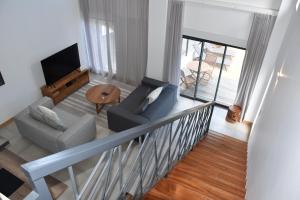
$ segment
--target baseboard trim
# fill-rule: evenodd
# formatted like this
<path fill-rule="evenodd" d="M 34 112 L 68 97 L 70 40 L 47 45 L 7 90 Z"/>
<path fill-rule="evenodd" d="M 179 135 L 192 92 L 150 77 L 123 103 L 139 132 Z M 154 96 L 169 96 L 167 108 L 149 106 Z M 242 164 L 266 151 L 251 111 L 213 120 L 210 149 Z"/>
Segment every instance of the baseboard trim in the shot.
<path fill-rule="evenodd" d="M 6 126 L 12 122 L 13 120 L 13 118 L 11 118 L 7 120 L 1 124 L 0 123 L 0 128 L 2 128 Z"/>

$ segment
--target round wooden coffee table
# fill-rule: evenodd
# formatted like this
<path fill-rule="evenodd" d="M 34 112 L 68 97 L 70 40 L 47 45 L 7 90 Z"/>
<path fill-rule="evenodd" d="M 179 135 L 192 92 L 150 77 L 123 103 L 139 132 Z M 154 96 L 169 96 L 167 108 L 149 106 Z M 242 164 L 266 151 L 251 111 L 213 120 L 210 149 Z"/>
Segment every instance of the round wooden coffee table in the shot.
<path fill-rule="evenodd" d="M 86 93 L 86 98 L 91 102 L 95 104 L 96 104 L 96 112 L 99 113 L 104 106 L 104 105 L 113 103 L 118 102 L 120 102 L 120 96 L 121 92 L 120 89 L 113 85 L 109 84 L 100 84 L 90 88 Z"/>

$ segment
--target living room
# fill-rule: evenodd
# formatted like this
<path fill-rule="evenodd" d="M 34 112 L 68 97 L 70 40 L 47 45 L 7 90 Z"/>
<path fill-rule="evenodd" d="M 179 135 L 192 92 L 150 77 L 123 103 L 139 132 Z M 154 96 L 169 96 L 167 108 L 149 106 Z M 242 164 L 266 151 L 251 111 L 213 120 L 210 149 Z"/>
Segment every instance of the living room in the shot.
<path fill-rule="evenodd" d="M 274 117 L 265 108 L 271 104 L 272 84 L 275 91 L 288 76 L 283 64 L 278 70 L 279 63 L 289 57 L 291 63 L 296 49 L 287 38 L 295 31 L 292 25 L 299 19 L 298 2 L 291 0 L 283 3 L 279 0 L 249 1 L 245 2 L 235 1 L 170 0 L 162 1 L 155 0 L 115 1 L 100 0 L 88 1 L 61 0 L 47 1 L 6 1 L 0 2 L 0 23 L 2 28 L 0 36 L 0 90 L 1 96 L 0 111 L 0 168 L 5 170 L 1 177 L 11 177 L 6 183 L 0 180 L 1 185 L 12 185 L 12 189 L 5 189 L 11 199 L 35 198 L 38 193 L 40 199 L 48 198 L 49 190 L 53 199 L 73 199 L 96 198 L 105 199 L 129 198 L 124 191 L 138 198 L 150 190 L 149 185 L 153 186 L 166 173 L 201 140 L 208 134 L 221 134 L 248 145 L 248 159 L 247 184 L 245 192 L 248 199 L 274 199 L 264 193 L 254 194 L 253 184 L 260 180 L 256 172 L 271 164 L 257 159 L 264 141 L 262 128 L 267 128 L 261 124 L 262 116 Z M 153 149 L 155 145 L 162 150 L 158 160 L 162 164 L 154 168 L 155 153 L 147 155 L 145 150 Z M 49 188 L 48 194 L 36 188 L 38 180 L 45 178 Z M 137 164 L 142 156 L 141 163 L 135 166 L 149 169 L 138 173 L 138 168 L 126 168 L 124 163 Z M 50 171 L 59 161 L 69 163 L 60 169 Z M 38 120 L 33 117 L 32 110 L 43 113 Z M 62 119 L 63 123 L 52 124 L 51 112 L 55 119 Z M 169 151 L 177 155 L 171 162 L 167 159 Z M 157 167 L 162 173 L 156 177 L 152 174 Z M 119 167 L 116 162 L 122 153 L 124 157 Z M 222 102 L 220 96 L 227 95 L 230 101 Z M 65 70 L 60 70 L 57 63 L 64 63 Z M 121 194 L 117 192 L 119 188 L 113 186 L 120 181 Z M 177 136 L 176 128 L 182 131 L 183 137 Z M 167 137 L 160 133 L 170 133 L 170 144 Z M 123 184 L 120 170 L 123 165 Z M 265 179 L 270 181 L 272 176 L 268 174 Z M 140 180 L 142 189 L 136 189 Z M 214 54 L 215 58 L 209 59 L 209 54 Z M 93 181 L 94 176 L 103 177 Z M 270 141 L 270 150 L 275 144 Z M 255 161 L 261 168 L 255 168 Z M 269 127 L 273 132 L 272 125 L 271 120 Z M 247 71 L 244 66 L 252 69 Z"/>

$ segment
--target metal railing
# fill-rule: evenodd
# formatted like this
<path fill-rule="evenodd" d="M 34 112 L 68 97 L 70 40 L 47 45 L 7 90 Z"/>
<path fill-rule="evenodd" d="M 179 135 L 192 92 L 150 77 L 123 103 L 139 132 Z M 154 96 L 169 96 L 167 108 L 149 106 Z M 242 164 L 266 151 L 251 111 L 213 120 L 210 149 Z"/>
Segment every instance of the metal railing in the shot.
<path fill-rule="evenodd" d="M 130 194 L 136 199 L 140 199 L 147 192 L 163 177 L 171 170 L 173 166 L 201 140 L 207 134 L 209 127 L 214 105 L 214 102 L 209 102 L 183 111 L 147 124 L 132 128 L 128 130 L 113 134 L 104 138 L 90 142 L 22 165 L 24 171 L 34 189 L 34 191 L 28 195 L 26 199 L 39 199 L 46 200 L 52 198 L 45 181 L 45 176 L 52 174 L 58 171 L 67 169 L 70 182 L 70 186 L 76 200 L 83 199 L 126 199 L 126 194 Z M 75 169 L 77 164 L 85 160 L 90 159 L 95 156 L 99 156 L 87 180 L 79 188 L 76 178 Z"/>

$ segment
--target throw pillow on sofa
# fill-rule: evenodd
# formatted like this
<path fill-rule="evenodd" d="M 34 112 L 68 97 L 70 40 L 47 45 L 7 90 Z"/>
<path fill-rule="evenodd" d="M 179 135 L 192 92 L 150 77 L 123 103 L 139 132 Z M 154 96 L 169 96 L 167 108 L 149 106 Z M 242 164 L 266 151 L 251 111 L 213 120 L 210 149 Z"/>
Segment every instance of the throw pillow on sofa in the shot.
<path fill-rule="evenodd" d="M 149 104 L 153 103 L 159 96 L 164 88 L 165 87 L 159 87 L 157 88 L 150 93 L 147 97 L 146 99 L 149 99 Z"/>
<path fill-rule="evenodd" d="M 46 107 L 42 106 L 38 106 L 38 110 L 42 113 L 43 122 L 52 127 L 56 129 L 61 131 L 65 131 L 66 129 L 66 128 L 59 117 L 58 116 L 54 111 Z"/>
<path fill-rule="evenodd" d="M 30 105 L 29 108 L 29 114 L 32 118 L 41 122 L 44 122 L 43 117 L 43 113 L 39 110 L 37 106 L 34 106 Z"/>

